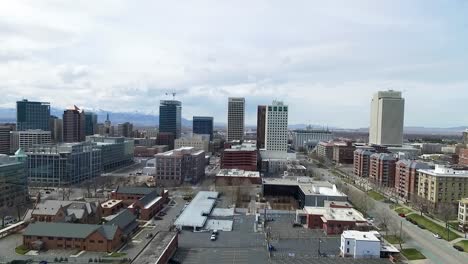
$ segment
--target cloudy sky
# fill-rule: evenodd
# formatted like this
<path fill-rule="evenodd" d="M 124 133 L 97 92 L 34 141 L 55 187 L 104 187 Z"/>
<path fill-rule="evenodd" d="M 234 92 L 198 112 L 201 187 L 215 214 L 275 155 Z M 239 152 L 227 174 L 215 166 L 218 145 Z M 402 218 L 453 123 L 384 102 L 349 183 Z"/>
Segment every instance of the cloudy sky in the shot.
<path fill-rule="evenodd" d="M 14 107 L 15 101 L 22 98 L 49 101 L 54 107 L 63 108 L 75 104 L 85 108 L 119 111 L 137 111 L 158 114 L 159 100 L 170 98 L 164 94 L 176 90 L 178 99 L 183 102 L 183 117 L 190 119 L 194 115 L 213 115 L 216 122 L 225 122 L 228 96 L 245 96 L 247 104 L 247 124 L 254 124 L 256 119 L 255 105 L 268 103 L 276 98 L 290 105 L 290 123 L 306 123 L 345 127 L 368 127 L 370 99 L 375 91 L 389 89 L 402 90 L 406 101 L 405 125 L 438 126 L 444 127 L 468 124 L 468 1 L 406 1 L 348 1 L 288 1 L 274 0 L 242 1 L 122 1 L 118 0 L 60 1 L 29 1 L 11 0 L 0 3 L 0 107 Z"/>

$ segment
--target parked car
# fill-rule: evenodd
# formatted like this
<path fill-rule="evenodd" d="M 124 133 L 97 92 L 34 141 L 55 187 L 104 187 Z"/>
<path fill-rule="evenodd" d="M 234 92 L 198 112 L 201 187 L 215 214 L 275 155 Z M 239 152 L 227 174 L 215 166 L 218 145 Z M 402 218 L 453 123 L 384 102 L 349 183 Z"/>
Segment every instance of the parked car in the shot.
<path fill-rule="evenodd" d="M 463 252 L 464 250 L 464 248 L 460 246 L 456 245 L 453 245 L 453 249 L 454 248 L 459 251 Z"/>
<path fill-rule="evenodd" d="M 217 231 L 216 229 L 212 231 L 212 235 L 217 235 L 218 233 L 218 229 Z"/>
<path fill-rule="evenodd" d="M 217 239 L 216 235 L 212 234 L 210 238 L 211 241 L 215 241 Z"/>
<path fill-rule="evenodd" d="M 402 213 L 397 214 L 401 217 L 405 217 L 407 216 L 403 213 Z"/>
<path fill-rule="evenodd" d="M 439 234 L 435 233 L 434 232 L 433 236 L 438 239 L 441 239 L 441 236 Z"/>
<path fill-rule="evenodd" d="M 153 237 L 153 234 L 152 233 L 148 233 L 147 235 L 146 233 L 146 238 L 148 239 Z"/>

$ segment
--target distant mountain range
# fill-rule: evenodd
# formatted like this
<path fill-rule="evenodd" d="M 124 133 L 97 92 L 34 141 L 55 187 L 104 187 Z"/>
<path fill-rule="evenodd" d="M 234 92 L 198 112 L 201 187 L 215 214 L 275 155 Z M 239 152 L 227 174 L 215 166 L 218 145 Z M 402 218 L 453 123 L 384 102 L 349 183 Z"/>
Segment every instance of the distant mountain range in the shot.
<path fill-rule="evenodd" d="M 106 120 L 106 116 L 108 113 L 112 124 L 116 124 L 126 122 L 130 122 L 137 126 L 159 126 L 159 117 L 160 116 L 137 112 L 117 112 L 107 111 L 100 109 L 89 110 L 98 115 L 98 122 L 102 123 Z M 409 126 L 404 128 L 405 133 L 410 134 L 459 134 L 467 129 L 467 126 L 462 126 L 445 128 L 429 127 Z M 16 122 L 16 109 L 12 108 L 0 108 L 0 123 L 12 123 Z M 342 131 L 368 132 L 368 128 L 351 129 L 334 127 L 328 127 L 329 130 Z M 61 118 L 63 114 L 63 109 L 51 108 L 51 114 Z M 288 126 L 291 129 L 304 129 L 309 125 L 305 124 L 292 124 Z M 188 127 L 192 127 L 192 121 L 184 118 L 182 118 L 182 126 Z M 327 127 L 312 125 L 312 128 L 317 129 L 326 129 Z M 215 123 L 215 127 L 223 127 L 227 125 L 224 123 Z M 246 126 L 250 128 L 255 128 L 255 126 Z"/>

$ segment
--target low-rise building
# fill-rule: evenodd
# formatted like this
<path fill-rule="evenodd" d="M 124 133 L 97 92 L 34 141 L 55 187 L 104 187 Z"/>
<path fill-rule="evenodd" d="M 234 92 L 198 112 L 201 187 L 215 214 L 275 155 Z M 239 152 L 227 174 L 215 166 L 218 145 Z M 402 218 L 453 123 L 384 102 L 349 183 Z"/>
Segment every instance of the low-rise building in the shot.
<path fill-rule="evenodd" d="M 459 201 L 458 213 L 458 217 L 459 229 L 466 232 L 468 229 L 468 198 L 464 198 Z"/>
<path fill-rule="evenodd" d="M 218 192 L 200 191 L 196 195 L 179 216 L 173 224 L 180 230 L 184 229 L 199 230 L 203 228 L 207 222 L 208 216 L 212 211 L 215 206 L 216 200 L 220 194 Z"/>
<path fill-rule="evenodd" d="M 458 164 L 464 166 L 468 166 L 468 149 L 460 149 L 459 156 L 459 160 Z"/>
<path fill-rule="evenodd" d="M 386 187 L 395 187 L 395 165 L 397 160 L 393 154 L 383 153 L 373 153 L 370 158 L 370 174 L 369 179 L 375 184 Z"/>
<path fill-rule="evenodd" d="M 216 180 L 215 181 L 217 186 L 236 186 L 258 184 L 262 184 L 260 173 L 256 171 L 247 171 L 236 169 L 221 169 L 216 176 Z"/>
<path fill-rule="evenodd" d="M 430 167 L 429 165 L 423 162 L 414 161 L 410 160 L 399 160 L 395 166 L 395 188 L 397 193 L 399 197 L 410 201 L 414 198 L 417 193 L 418 183 L 418 174 L 417 170 L 422 169 L 429 169 Z"/>
<path fill-rule="evenodd" d="M 258 153 L 255 144 L 249 143 L 245 143 L 238 145 L 233 145 L 229 148 L 224 149 L 221 155 L 221 169 L 237 169 L 251 171 L 257 171 Z"/>
<path fill-rule="evenodd" d="M 463 198 L 468 197 L 468 171 L 464 170 L 456 170 L 440 165 L 436 165 L 435 169 L 422 169 L 418 170 L 418 195 L 427 200 L 435 209 L 439 204 L 448 203 L 454 204 Z"/>
<path fill-rule="evenodd" d="M 168 202 L 169 198 L 169 194 L 167 190 L 160 190 L 155 188 L 139 187 L 125 187 L 119 186 L 117 189 L 111 192 L 111 198 L 114 199 L 122 200 L 124 204 L 128 206 L 127 208 L 131 211 L 140 219 L 145 220 L 149 220 L 157 214 L 163 208 L 164 204 Z"/>
<path fill-rule="evenodd" d="M 351 164 L 353 163 L 354 157 L 354 152 L 356 148 L 350 141 L 346 141 L 348 142 L 335 142 L 333 146 L 333 159 L 336 163 Z"/>
<path fill-rule="evenodd" d="M 399 254 L 399 250 L 392 245 L 387 244 L 381 240 L 381 235 L 377 231 L 373 231 L 365 232 L 353 230 L 345 230 L 341 236 L 340 255 L 344 257 L 361 258 L 365 259 L 374 258 L 385 258 L 394 255 Z"/>
<path fill-rule="evenodd" d="M 31 218 L 38 222 L 63 222 L 87 224 L 95 224 L 99 223 L 102 216 L 102 209 L 99 203 L 90 202 L 72 201 L 50 200 L 44 200 L 44 201 L 37 203 L 35 207 L 31 210 Z"/>
<path fill-rule="evenodd" d="M 131 234 L 135 233 L 137 231 L 138 227 L 137 216 L 127 209 L 122 209 L 114 214 L 106 217 L 104 219 L 106 225 L 115 225 L 119 227 L 126 239 L 130 238 Z"/>
<path fill-rule="evenodd" d="M 156 172 L 154 178 L 156 183 L 166 186 L 171 185 L 179 185 L 185 182 L 189 182 L 196 183 L 205 176 L 205 152 L 202 150 L 196 150 L 192 147 L 185 147 L 169 151 L 155 155 L 155 160 Z"/>
<path fill-rule="evenodd" d="M 103 217 L 105 217 L 116 214 L 118 212 L 124 208 L 125 208 L 125 206 L 122 200 L 121 200 L 112 199 L 105 202 L 101 203 L 102 213 Z"/>
<path fill-rule="evenodd" d="M 191 137 L 182 137 L 174 140 L 174 148 L 176 149 L 184 147 L 192 147 L 197 150 L 202 150 L 206 152 L 209 152 L 209 145 L 210 139 L 209 135 L 204 136 L 202 135 L 194 135 Z"/>

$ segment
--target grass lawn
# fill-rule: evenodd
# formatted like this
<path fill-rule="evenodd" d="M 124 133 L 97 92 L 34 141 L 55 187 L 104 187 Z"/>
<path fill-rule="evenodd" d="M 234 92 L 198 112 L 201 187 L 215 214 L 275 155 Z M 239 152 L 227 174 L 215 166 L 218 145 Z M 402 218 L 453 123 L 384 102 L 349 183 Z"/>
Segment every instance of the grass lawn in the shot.
<path fill-rule="evenodd" d="M 395 211 L 396 212 L 399 214 L 401 213 L 406 215 L 407 214 L 412 213 L 410 212 L 414 212 L 412 210 L 404 207 L 398 207 L 400 208 L 396 208 Z"/>
<path fill-rule="evenodd" d="M 426 257 L 420 252 L 416 249 L 412 248 L 406 248 L 408 249 L 403 249 L 401 252 L 407 259 L 411 261 L 412 260 L 426 259 Z"/>
<path fill-rule="evenodd" d="M 383 195 L 375 191 L 372 190 L 368 192 L 367 195 L 373 199 L 379 201 L 383 200 L 386 198 Z"/>
<path fill-rule="evenodd" d="M 456 245 L 463 247 L 465 252 L 468 252 L 468 240 L 462 240 L 455 244 Z"/>
<path fill-rule="evenodd" d="M 121 252 L 113 252 L 107 256 L 112 257 L 113 257 L 117 258 L 126 256 L 128 254 Z"/>
<path fill-rule="evenodd" d="M 20 255 L 22 255 L 26 254 L 29 250 L 29 249 L 22 245 L 19 246 L 15 248 L 15 252 Z"/>
<path fill-rule="evenodd" d="M 449 240 L 447 236 L 447 231 L 445 227 L 443 227 L 432 221 L 418 214 L 411 214 L 413 215 L 408 215 L 407 218 L 414 220 L 417 224 L 423 226 L 428 230 L 433 233 L 437 233 L 438 234 L 444 239 L 450 241 L 460 237 L 456 234 L 450 230 L 449 232 L 450 238 Z"/>
<path fill-rule="evenodd" d="M 384 236 L 384 239 L 388 241 L 389 243 L 394 244 L 399 244 L 400 240 L 399 242 L 400 238 L 398 236 L 392 235 L 387 235 L 389 236 Z M 403 243 L 404 243 L 404 241 L 400 241 Z"/>

